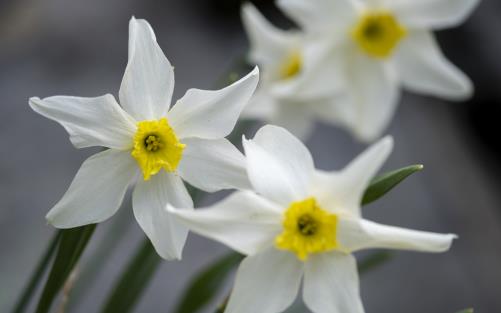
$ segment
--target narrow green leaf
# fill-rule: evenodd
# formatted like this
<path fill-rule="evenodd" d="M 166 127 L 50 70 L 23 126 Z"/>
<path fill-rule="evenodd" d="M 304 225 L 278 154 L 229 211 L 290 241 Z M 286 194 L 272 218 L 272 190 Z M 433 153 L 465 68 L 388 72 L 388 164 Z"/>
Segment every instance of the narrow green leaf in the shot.
<path fill-rule="evenodd" d="M 474 313 L 474 309 L 472 308 L 466 308 L 468 309 L 464 309 L 457 312 L 455 313 Z"/>
<path fill-rule="evenodd" d="M 78 261 L 84 250 L 95 229 L 96 224 L 69 229 L 61 230 L 61 236 L 58 247 L 56 256 L 40 299 L 35 313 L 45 313 L 49 311 L 54 299 L 58 293 Z"/>
<path fill-rule="evenodd" d="M 377 251 L 367 257 L 358 263 L 358 270 L 360 274 L 363 274 L 385 263 L 390 260 L 393 256 L 392 252 L 386 251 Z"/>
<path fill-rule="evenodd" d="M 24 311 L 30 300 L 35 290 L 43 276 L 50 261 L 51 261 L 62 233 L 61 231 L 57 231 L 52 237 L 46 250 L 45 250 L 32 274 L 30 279 L 17 302 L 14 308 L 13 313 L 20 313 Z"/>
<path fill-rule="evenodd" d="M 412 174 L 423 169 L 423 165 L 412 165 L 406 167 L 383 174 L 374 178 L 369 186 L 366 190 L 362 200 L 362 205 L 366 205 L 377 200 L 396 186 L 406 178 Z"/>
<path fill-rule="evenodd" d="M 243 256 L 237 253 L 233 252 L 222 257 L 200 271 L 192 278 L 181 299 L 175 311 L 177 313 L 192 313 L 197 312 L 212 300 L 224 282 L 229 272 L 236 267 L 239 262 L 243 259 Z"/>
<path fill-rule="evenodd" d="M 149 239 L 146 238 L 141 244 L 135 255 L 128 265 L 126 266 L 107 301 L 101 312 L 106 313 L 113 313 L 118 312 L 125 313 L 131 311 L 158 267 L 160 263 L 161 259 L 156 252 Z"/>

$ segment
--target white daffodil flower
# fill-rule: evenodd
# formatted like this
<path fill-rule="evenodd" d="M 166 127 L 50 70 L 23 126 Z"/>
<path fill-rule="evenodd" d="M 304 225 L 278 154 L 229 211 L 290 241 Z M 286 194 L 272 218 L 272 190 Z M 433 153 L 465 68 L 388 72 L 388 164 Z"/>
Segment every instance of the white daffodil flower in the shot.
<path fill-rule="evenodd" d="M 386 159 L 392 149 L 392 139 L 388 137 L 369 148 L 340 172 L 328 172 L 315 170 L 311 154 L 301 142 L 284 129 L 274 126 L 265 126 L 259 130 L 253 140 L 244 140 L 248 176 L 255 191 L 240 191 L 207 209 L 190 211 L 167 206 L 170 212 L 193 231 L 221 242 L 247 256 L 239 267 L 234 288 L 227 307 L 226 313 L 271 313 L 282 312 L 294 301 L 303 278 L 303 299 L 308 308 L 315 313 L 359 313 L 364 311 L 359 292 L 359 283 L 355 258 L 351 253 L 366 248 L 385 248 L 433 252 L 441 252 L 449 249 L 455 235 L 424 232 L 383 225 L 362 218 L 360 205 L 362 197 L 371 180 Z"/>
<path fill-rule="evenodd" d="M 285 31 L 271 25 L 251 3 L 242 6 L 242 20 L 251 45 L 249 56 L 249 61 L 259 65 L 262 73 L 258 89 L 248 105 L 242 113 L 243 117 L 262 120 L 272 124 L 283 126 L 300 138 L 308 138 L 313 128 L 315 119 L 326 120 L 330 122 L 339 120 L 339 113 L 342 108 L 338 99 L 333 97 L 341 87 L 341 81 L 334 81 L 335 76 L 324 76 L 332 74 L 325 68 L 331 66 L 333 71 L 338 67 L 333 64 L 319 64 L 316 60 L 321 58 L 315 46 L 300 32 L 296 30 Z"/>
<path fill-rule="evenodd" d="M 323 85 L 329 85 L 333 82 L 343 81 L 347 99 L 340 100 L 345 108 L 339 114 L 340 122 L 354 133 L 360 140 L 370 141 L 380 136 L 391 120 L 399 100 L 401 87 L 414 92 L 435 96 L 451 100 L 465 99 L 472 94 L 472 84 L 468 77 L 446 59 L 443 55 L 431 31 L 444 29 L 458 25 L 466 19 L 477 5 L 477 0 L 278 0 L 277 5 L 295 21 L 316 42 L 312 44 L 320 57 L 316 60 L 323 72 L 330 70 L 330 74 L 322 73 Z"/>
<path fill-rule="evenodd" d="M 167 203 L 189 209 L 193 207 L 193 202 L 184 185 L 183 179 L 198 188 L 209 191 L 231 188 L 248 188 L 250 184 L 246 174 L 244 156 L 225 138 L 233 129 L 241 112 L 257 86 L 259 74 L 257 67 L 245 77 L 224 89 L 213 91 L 191 89 L 169 109 L 174 85 L 173 68 L 157 43 L 153 30 L 147 21 L 132 18 L 129 25 L 129 58 L 119 93 L 121 107 L 110 94 L 94 98 L 56 96 L 43 99 L 31 98 L 30 105 L 36 112 L 61 124 L 69 133 L 71 142 L 78 148 L 97 146 L 109 148 L 88 158 L 82 165 L 64 196 L 47 214 L 48 222 L 58 228 L 69 228 L 105 221 L 117 211 L 129 186 L 137 179 L 132 198 L 134 214 L 139 224 L 151 241 L 159 255 L 167 259 L 179 259 L 187 236 L 187 229 L 174 221 L 164 210 Z"/>

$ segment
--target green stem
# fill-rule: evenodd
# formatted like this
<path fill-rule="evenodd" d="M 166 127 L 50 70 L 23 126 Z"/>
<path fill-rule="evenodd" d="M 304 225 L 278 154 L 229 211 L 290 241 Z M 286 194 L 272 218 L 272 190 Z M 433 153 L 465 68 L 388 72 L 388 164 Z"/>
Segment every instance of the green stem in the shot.
<path fill-rule="evenodd" d="M 14 308 L 13 313 L 20 313 L 24 311 L 30 300 L 44 273 L 49 263 L 53 256 L 62 233 L 61 231 L 57 231 L 52 237 L 44 253 L 38 262 L 37 266 L 33 272 L 29 281 L 17 302 Z"/>
<path fill-rule="evenodd" d="M 95 229 L 96 225 L 94 224 L 75 228 L 62 230 L 56 256 L 38 304 L 36 311 L 36 313 L 46 313 L 49 311 L 56 296 L 80 258 Z"/>

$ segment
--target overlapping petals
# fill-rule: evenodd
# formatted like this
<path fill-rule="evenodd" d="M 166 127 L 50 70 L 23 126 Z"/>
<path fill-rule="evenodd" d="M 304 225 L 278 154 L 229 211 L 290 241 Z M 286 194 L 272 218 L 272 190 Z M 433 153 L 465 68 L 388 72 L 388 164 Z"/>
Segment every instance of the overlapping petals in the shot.
<path fill-rule="evenodd" d="M 157 43 L 153 30 L 146 21 L 132 18 L 129 25 L 129 60 L 119 92 L 121 107 L 111 95 L 89 98 L 59 96 L 42 99 L 30 98 L 30 105 L 37 112 L 60 123 L 69 132 L 72 143 L 79 148 L 94 146 L 102 146 L 110 149 L 97 154 L 85 161 L 65 195 L 47 214 L 47 218 L 55 227 L 66 228 L 101 222 L 113 215 L 118 209 L 129 185 L 138 179 L 133 195 L 133 211 L 139 224 L 151 241 L 159 255 L 166 259 L 179 259 L 188 233 L 187 228 L 175 221 L 165 208 L 169 204 L 189 210 L 194 206 L 182 180 L 186 180 L 195 186 L 207 191 L 235 188 L 249 189 L 250 185 L 246 174 L 244 157 L 240 151 L 224 138 L 232 131 L 242 110 L 252 95 L 258 83 L 259 73 L 257 68 L 238 81 L 223 89 L 211 91 L 191 89 L 169 110 L 174 86 L 173 68 Z M 150 162 L 147 155 L 153 149 L 160 149 L 169 144 L 176 144 L 180 162 L 167 166 L 163 163 L 156 167 L 159 171 L 140 175 L 140 170 L 145 171 L 142 164 Z M 140 127 L 160 129 L 168 134 L 148 134 L 148 147 L 144 147 L 146 139 L 136 138 Z M 155 155 L 155 161 L 166 153 Z M 141 153 L 142 163 L 136 158 Z M 137 144 L 142 149 L 135 151 Z"/>
<path fill-rule="evenodd" d="M 378 139 L 390 123 L 401 97 L 402 88 L 415 92 L 452 100 L 464 100 L 471 96 L 473 87 L 469 78 L 443 56 L 433 36 L 431 31 L 455 26 L 463 22 L 472 12 L 479 1 L 475 0 L 376 0 L 363 1 L 345 0 L 278 0 L 277 4 L 282 11 L 298 24 L 303 33 L 294 32 L 295 38 L 301 38 L 300 43 L 303 68 L 295 77 L 284 82 L 263 82 L 262 88 L 268 90 L 268 99 L 261 97 L 254 102 L 265 101 L 266 106 L 277 107 L 273 110 L 251 110 L 250 117 L 289 127 L 289 120 L 300 126 L 290 128 L 295 134 L 307 137 L 311 134 L 311 124 L 317 119 L 345 128 L 361 141 L 370 142 Z M 288 46 L 280 43 L 293 32 L 278 30 L 273 27 L 251 5 L 243 7 L 244 24 L 251 42 L 251 51 L 260 57 L 253 58 L 253 62 L 262 63 L 264 72 L 271 71 L 285 58 L 276 53 L 277 46 L 286 51 Z M 385 15 L 390 21 L 389 32 L 397 35 L 384 42 L 385 47 L 377 53 L 365 50 L 362 40 L 379 40 L 384 37 L 385 28 L 378 27 L 380 34 L 372 38 L 356 38 L 355 29 L 370 14 L 377 16 Z M 292 118 L 292 114 L 301 115 L 301 111 L 296 109 L 295 102 L 300 102 L 312 112 L 296 119 Z M 283 112 L 289 113 L 285 123 L 279 119 Z M 314 105 L 319 102 L 324 103 L 321 110 L 316 110 Z M 296 101 L 284 101 L 288 96 Z M 323 109 L 327 114 L 320 114 Z"/>
<path fill-rule="evenodd" d="M 243 139 L 250 182 L 254 191 L 237 192 L 226 199 L 205 209 L 190 211 L 170 206 L 166 209 L 178 220 L 194 232 L 221 242 L 247 256 L 240 266 L 233 290 L 225 313 L 262 312 L 276 313 L 285 310 L 293 301 L 298 290 L 301 279 L 304 275 L 303 296 L 306 305 L 314 312 L 364 313 L 359 293 L 359 285 L 355 259 L 350 253 L 363 249 L 374 248 L 385 248 L 433 252 L 447 251 L 456 236 L 410 230 L 376 223 L 363 219 L 360 213 L 360 204 L 365 190 L 392 150 L 393 143 L 391 138 L 384 138 L 364 152 L 341 171 L 328 173 L 315 170 L 310 153 L 302 143 L 283 128 L 272 126 L 263 126 L 252 140 Z M 277 241 L 285 226 L 284 221 L 291 204 L 300 205 L 304 199 L 313 199 L 320 209 L 336 216 L 335 247 L 317 251 L 304 259 L 278 245 Z"/>

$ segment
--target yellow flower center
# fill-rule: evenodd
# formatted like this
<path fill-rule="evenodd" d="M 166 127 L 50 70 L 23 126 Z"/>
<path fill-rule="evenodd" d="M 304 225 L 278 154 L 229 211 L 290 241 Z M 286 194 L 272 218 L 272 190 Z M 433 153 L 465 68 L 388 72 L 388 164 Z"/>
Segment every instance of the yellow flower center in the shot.
<path fill-rule="evenodd" d="M 300 71 L 302 67 L 302 58 L 301 54 L 297 51 L 293 51 L 288 55 L 287 56 L 281 65 L 280 64 L 279 73 L 280 79 L 284 80 L 292 78 L 297 75 Z"/>
<path fill-rule="evenodd" d="M 353 39 L 364 52 L 370 56 L 377 58 L 386 58 L 390 56 L 400 41 L 406 36 L 407 32 L 405 27 L 399 23 L 395 16 L 389 12 L 383 11 L 377 11 L 373 12 L 369 12 L 362 15 L 358 22 L 352 30 L 351 34 Z"/>
<path fill-rule="evenodd" d="M 169 172 L 175 171 L 181 159 L 185 145 L 179 141 L 174 131 L 170 126 L 166 118 L 162 118 L 158 120 L 141 121 L 137 125 L 137 130 L 134 139 L 134 146 L 131 154 L 137 162 L 143 173 L 144 180 L 149 180 L 151 176 L 157 174 L 162 168 Z"/>
<path fill-rule="evenodd" d="M 278 249 L 293 251 L 300 260 L 305 261 L 310 254 L 326 252 L 338 248 L 338 244 L 336 236 L 338 219 L 337 215 L 328 212 L 319 206 L 314 198 L 307 198 L 307 199 L 290 204 L 289 208 L 286 210 L 283 223 L 283 232 L 275 238 L 275 244 Z"/>

